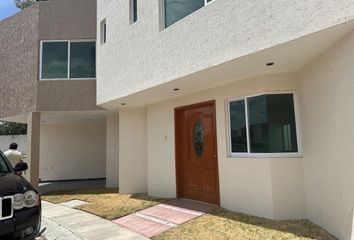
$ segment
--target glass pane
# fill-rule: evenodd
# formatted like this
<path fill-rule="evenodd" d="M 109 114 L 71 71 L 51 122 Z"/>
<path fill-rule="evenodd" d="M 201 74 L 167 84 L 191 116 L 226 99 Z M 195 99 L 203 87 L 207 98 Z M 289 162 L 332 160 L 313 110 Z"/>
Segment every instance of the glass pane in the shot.
<path fill-rule="evenodd" d="M 271 95 L 266 95 L 254 97 L 248 99 L 249 121 L 250 141 L 251 153 L 271 153 L 294 152 L 298 151 L 295 119 L 293 95 L 291 94 L 275 94 Z"/>
<path fill-rule="evenodd" d="M 195 123 L 193 131 L 193 141 L 195 152 L 195 153 L 198 158 L 202 156 L 203 152 L 204 138 L 204 128 L 201 121 L 199 120 L 198 119 Z"/>
<path fill-rule="evenodd" d="M 44 42 L 42 50 L 42 79 L 55 79 L 68 78 L 68 42 Z"/>
<path fill-rule="evenodd" d="M 132 0 L 132 4 L 133 4 L 132 8 L 133 12 L 133 22 L 136 22 L 137 20 L 137 0 Z"/>
<path fill-rule="evenodd" d="M 204 0 L 165 0 L 165 27 L 167 27 L 173 24 L 188 15 L 199 9 L 204 6 L 205 3 Z"/>
<path fill-rule="evenodd" d="M 96 76 L 96 57 L 95 42 L 71 42 L 71 46 L 70 71 L 70 78 L 95 78 Z"/>
<path fill-rule="evenodd" d="M 247 145 L 246 121 L 245 112 L 245 103 L 244 99 L 239 101 L 235 101 L 230 103 L 230 114 L 231 136 L 231 144 L 232 152 L 236 153 L 241 152 L 248 152 Z"/>

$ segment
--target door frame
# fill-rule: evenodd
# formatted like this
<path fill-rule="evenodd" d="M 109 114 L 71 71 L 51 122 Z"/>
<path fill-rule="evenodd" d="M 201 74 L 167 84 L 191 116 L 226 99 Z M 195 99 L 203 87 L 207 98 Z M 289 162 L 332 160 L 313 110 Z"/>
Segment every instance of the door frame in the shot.
<path fill-rule="evenodd" d="M 183 165 L 182 167 L 183 160 L 181 156 L 181 150 L 182 146 L 181 141 L 181 137 L 179 133 L 181 129 L 181 115 L 180 113 L 186 110 L 196 108 L 196 107 L 211 106 L 212 108 L 213 118 L 215 142 L 214 147 L 216 155 L 216 175 L 217 201 L 217 205 L 220 206 L 220 192 L 219 179 L 218 156 L 217 142 L 216 115 L 216 107 L 215 100 L 211 100 L 209 101 L 203 102 L 185 106 L 178 107 L 174 109 L 175 131 L 175 162 L 176 184 L 176 188 L 177 198 L 184 198 L 183 191 L 183 177 L 182 173 Z"/>

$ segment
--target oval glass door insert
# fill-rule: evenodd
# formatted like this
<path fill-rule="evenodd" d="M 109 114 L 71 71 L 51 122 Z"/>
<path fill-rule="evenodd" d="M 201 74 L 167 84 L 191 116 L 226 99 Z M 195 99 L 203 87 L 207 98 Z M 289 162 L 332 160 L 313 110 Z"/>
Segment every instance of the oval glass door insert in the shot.
<path fill-rule="evenodd" d="M 199 158 L 201 157 L 203 153 L 204 137 L 204 128 L 202 122 L 199 120 L 197 120 L 194 125 L 193 134 L 193 141 L 195 153 L 198 159 Z"/>

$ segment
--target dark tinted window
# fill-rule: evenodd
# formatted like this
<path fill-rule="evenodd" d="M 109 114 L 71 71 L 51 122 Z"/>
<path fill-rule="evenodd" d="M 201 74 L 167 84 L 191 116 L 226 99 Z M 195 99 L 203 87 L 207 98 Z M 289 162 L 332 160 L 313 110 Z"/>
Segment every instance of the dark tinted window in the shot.
<path fill-rule="evenodd" d="M 291 153 L 298 152 L 294 103 L 293 94 L 270 94 L 247 98 L 243 100 L 230 102 L 229 108 L 230 112 L 231 149 L 233 153 L 284 153 L 288 152 Z M 250 149 L 248 149 L 247 138 L 249 138 L 249 144 Z M 248 116 L 246 113 L 246 104 L 248 109 Z M 247 134 L 247 127 L 248 129 L 248 137 Z"/>
<path fill-rule="evenodd" d="M 70 53 L 71 53 L 70 62 L 70 78 L 95 78 L 96 76 L 95 67 L 96 69 L 96 51 L 95 42 L 71 42 Z"/>
<path fill-rule="evenodd" d="M 205 5 L 205 1 L 203 0 L 177 0 L 179 1 L 173 0 L 165 0 L 165 27 L 167 27 L 173 24 L 188 15 L 201 8 Z"/>
<path fill-rule="evenodd" d="M 232 152 L 247 152 L 247 139 L 246 126 L 245 107 L 245 103 L 244 99 L 239 101 L 235 101 L 230 103 L 230 122 L 231 130 L 231 144 Z"/>
<path fill-rule="evenodd" d="M 132 1 L 131 5 L 132 3 L 131 9 L 132 7 L 132 21 L 133 23 L 136 22 L 138 17 L 137 12 L 137 0 L 130 0 Z"/>
<path fill-rule="evenodd" d="M 59 79 L 68 77 L 68 42 L 44 42 L 42 46 L 42 79 Z"/>
<path fill-rule="evenodd" d="M 254 97 L 248 99 L 249 125 L 250 145 L 252 153 L 270 153 L 293 152 L 297 152 L 298 150 L 296 133 L 296 129 L 293 96 L 292 94 L 275 94 L 273 95 L 266 95 Z"/>

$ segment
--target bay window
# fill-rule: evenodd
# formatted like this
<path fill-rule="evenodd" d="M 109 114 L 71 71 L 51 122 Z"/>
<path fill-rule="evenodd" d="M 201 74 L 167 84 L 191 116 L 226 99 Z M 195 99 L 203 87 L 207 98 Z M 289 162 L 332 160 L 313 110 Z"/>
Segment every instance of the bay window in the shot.
<path fill-rule="evenodd" d="M 232 156 L 244 155 L 255 156 L 274 156 L 297 155 L 299 151 L 295 112 L 294 97 L 293 93 L 265 94 L 234 100 L 228 102 L 229 118 L 230 152 Z"/>

